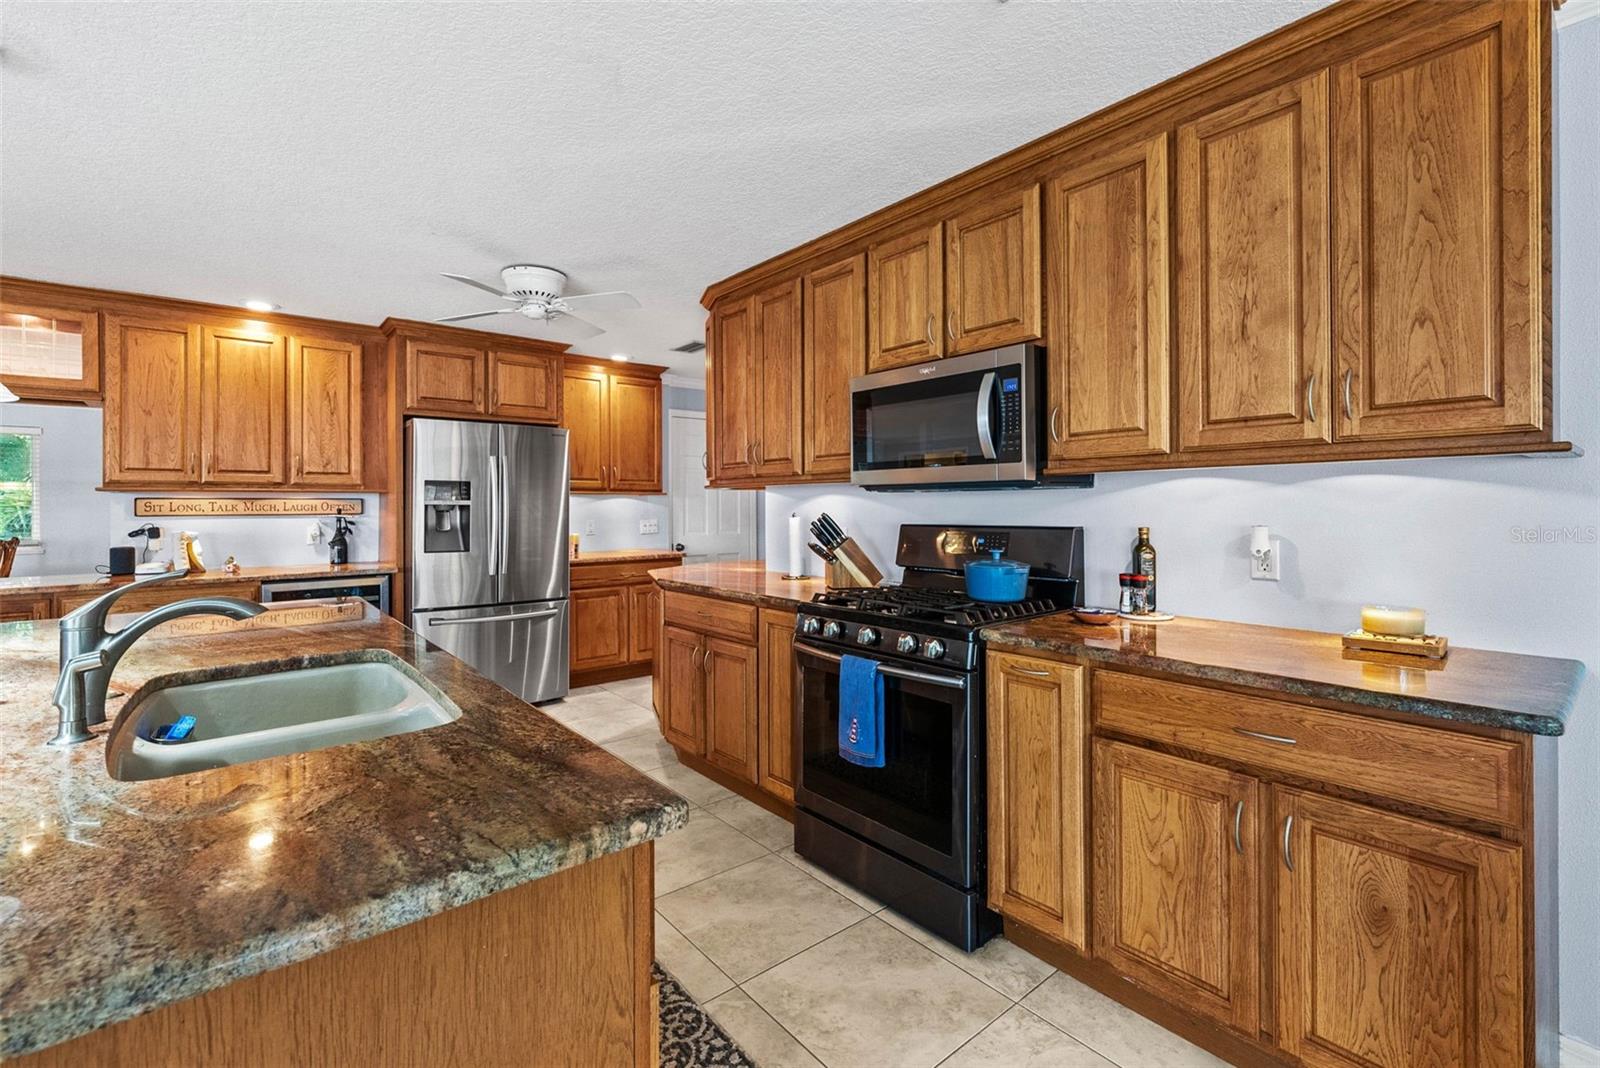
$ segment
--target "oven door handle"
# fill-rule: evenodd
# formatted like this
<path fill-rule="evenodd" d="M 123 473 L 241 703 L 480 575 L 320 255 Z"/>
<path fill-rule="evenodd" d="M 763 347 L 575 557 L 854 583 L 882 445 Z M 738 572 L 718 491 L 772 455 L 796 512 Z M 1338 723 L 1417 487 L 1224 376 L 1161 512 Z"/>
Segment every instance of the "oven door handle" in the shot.
<path fill-rule="evenodd" d="M 988 460 L 995 460 L 997 456 L 993 441 L 990 416 L 994 383 L 997 372 L 991 371 L 984 374 L 978 391 L 976 405 L 976 424 L 979 441 L 983 457 Z"/>
<path fill-rule="evenodd" d="M 949 688 L 966 690 L 968 683 L 968 675 L 946 676 L 886 664 L 880 661 L 878 665 L 879 672 L 887 676 L 932 684 Z M 843 659 L 841 655 L 814 648 L 810 646 L 797 644 L 796 649 L 803 653 L 833 662 L 839 662 Z"/>

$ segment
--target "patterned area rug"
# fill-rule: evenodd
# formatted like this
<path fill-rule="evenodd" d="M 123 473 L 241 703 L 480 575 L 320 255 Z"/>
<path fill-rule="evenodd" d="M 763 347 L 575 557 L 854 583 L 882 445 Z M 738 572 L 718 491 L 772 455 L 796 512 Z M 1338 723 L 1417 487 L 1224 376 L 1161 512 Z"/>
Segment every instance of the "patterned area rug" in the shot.
<path fill-rule="evenodd" d="M 654 976 L 659 983 L 660 1039 L 660 1068 L 757 1068 L 754 1062 L 730 1037 L 688 994 L 673 976 L 655 963 Z"/>

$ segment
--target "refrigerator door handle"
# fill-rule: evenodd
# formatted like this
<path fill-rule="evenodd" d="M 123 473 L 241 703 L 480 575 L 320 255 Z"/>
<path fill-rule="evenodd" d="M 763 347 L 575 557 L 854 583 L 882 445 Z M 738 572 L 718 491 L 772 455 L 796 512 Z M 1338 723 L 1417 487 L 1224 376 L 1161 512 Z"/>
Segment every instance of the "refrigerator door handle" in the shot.
<path fill-rule="evenodd" d="M 486 624 L 549 618 L 560 614 L 560 609 L 546 609 L 531 612 L 455 618 L 437 617 L 428 617 L 427 626 L 466 625 Z"/>
<path fill-rule="evenodd" d="M 502 525 L 500 497 L 498 458 L 492 455 L 488 459 L 489 502 L 490 512 L 488 528 L 488 568 L 490 576 L 497 576 L 500 572 L 498 566 Z"/>

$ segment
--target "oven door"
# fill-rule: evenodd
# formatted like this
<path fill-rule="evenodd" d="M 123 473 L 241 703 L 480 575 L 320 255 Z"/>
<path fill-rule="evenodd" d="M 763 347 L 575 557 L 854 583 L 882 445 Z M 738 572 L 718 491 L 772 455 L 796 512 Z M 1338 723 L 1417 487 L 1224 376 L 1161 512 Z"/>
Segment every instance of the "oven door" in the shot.
<path fill-rule="evenodd" d="M 1035 418 L 1030 414 L 1036 397 L 1037 351 L 1034 346 L 1020 345 L 866 375 L 852 380 L 852 482 L 859 485 L 882 486 L 929 483 L 1024 482 L 1037 478 Z"/>
<path fill-rule="evenodd" d="M 885 767 L 869 769 L 846 762 L 838 752 L 840 659 L 837 653 L 798 641 L 795 645 L 799 714 L 795 724 L 796 805 L 963 887 L 974 887 L 977 877 L 974 844 L 982 814 L 974 800 L 982 796 L 978 713 L 981 689 L 979 674 L 879 662 L 885 685 Z"/>

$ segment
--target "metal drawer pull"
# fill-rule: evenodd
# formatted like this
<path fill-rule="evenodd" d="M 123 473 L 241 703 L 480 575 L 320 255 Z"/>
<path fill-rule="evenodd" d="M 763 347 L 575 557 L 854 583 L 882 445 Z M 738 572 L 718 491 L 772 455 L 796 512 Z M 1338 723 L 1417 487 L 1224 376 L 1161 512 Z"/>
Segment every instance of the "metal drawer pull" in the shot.
<path fill-rule="evenodd" d="M 1049 429 L 1052 440 L 1059 444 L 1062 440 L 1058 427 L 1058 419 L 1061 409 L 1060 405 L 1056 405 L 1051 409 L 1049 417 Z"/>
<path fill-rule="evenodd" d="M 1012 669 L 1018 673 L 1036 677 L 1052 677 L 1052 673 L 1045 670 L 1038 670 L 1017 666 Z"/>
<path fill-rule="evenodd" d="M 1233 727 L 1234 732 L 1244 736 L 1283 745 L 1297 745 L 1297 740 L 1290 737 L 1270 734 L 1239 727 Z"/>
<path fill-rule="evenodd" d="M 560 609 L 549 609 L 532 612 L 474 617 L 451 618 L 437 617 L 429 617 L 427 621 L 428 626 L 460 625 L 472 625 L 548 618 L 559 615 Z"/>
<path fill-rule="evenodd" d="M 1245 804 L 1241 799 L 1236 804 L 1236 808 L 1233 826 L 1233 838 L 1236 851 L 1240 854 L 1244 853 L 1241 830 L 1242 820 Z"/>
<path fill-rule="evenodd" d="M 1291 848 L 1291 832 L 1294 818 L 1292 814 L 1285 819 L 1282 843 L 1283 860 L 1288 871 L 1294 872 Z"/>

